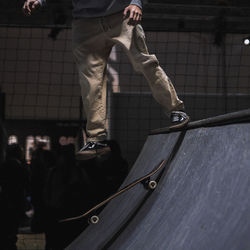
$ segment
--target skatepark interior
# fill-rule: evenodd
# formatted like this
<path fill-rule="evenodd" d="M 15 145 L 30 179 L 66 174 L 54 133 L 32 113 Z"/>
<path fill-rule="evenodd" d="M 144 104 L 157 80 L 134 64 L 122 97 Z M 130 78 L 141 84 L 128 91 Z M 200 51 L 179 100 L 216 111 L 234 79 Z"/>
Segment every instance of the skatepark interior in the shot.
<path fill-rule="evenodd" d="M 109 139 L 115 140 L 121 148 L 122 156 L 128 163 L 128 175 L 119 181 L 121 188 L 151 171 L 162 159 L 167 161 L 162 172 L 158 173 L 153 176 L 159 183 L 154 191 L 146 190 L 143 185 L 139 184 L 113 200 L 100 212 L 98 224 L 86 226 L 83 218 L 83 231 L 68 245 L 66 249 L 144 249 L 187 249 L 250 250 L 250 221 L 249 217 L 250 203 L 250 170 L 249 166 L 250 154 L 249 148 L 250 144 L 250 46 L 243 44 L 244 40 L 250 36 L 250 3 L 246 1 L 219 0 L 191 1 L 149 0 L 144 10 L 143 26 L 145 30 L 149 51 L 157 56 L 162 67 L 173 82 L 179 97 L 184 101 L 186 109 L 192 120 L 186 130 L 168 133 L 166 128 L 170 124 L 160 106 L 155 102 L 145 79 L 134 71 L 121 48 L 115 47 L 112 51 L 108 66 L 108 91 L 107 106 L 109 130 Z M 71 52 L 71 0 L 62 0 L 49 2 L 47 7 L 28 19 L 21 14 L 21 3 L 1 2 L 0 29 L 0 115 L 8 134 L 9 143 L 17 142 L 24 148 L 27 164 L 31 159 L 32 144 L 40 140 L 46 142 L 47 149 L 56 149 L 61 145 L 79 142 L 79 135 L 86 122 L 81 104 L 78 76 Z M 44 232 L 36 233 L 32 232 L 29 227 L 30 222 L 20 229 L 18 236 L 18 249 L 44 249 L 45 241 Z M 69 230 L 75 227 L 73 222 L 63 225 Z"/>

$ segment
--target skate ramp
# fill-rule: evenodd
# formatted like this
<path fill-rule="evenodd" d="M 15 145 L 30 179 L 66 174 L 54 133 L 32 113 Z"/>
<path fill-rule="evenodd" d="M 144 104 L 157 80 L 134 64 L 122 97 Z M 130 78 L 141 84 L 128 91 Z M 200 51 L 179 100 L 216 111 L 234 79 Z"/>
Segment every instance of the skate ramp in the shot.
<path fill-rule="evenodd" d="M 195 249 L 210 250 L 222 249 L 229 250 L 245 250 L 250 249 L 250 162 L 250 110 L 239 112 L 192 123 L 188 127 L 186 131 L 168 133 L 163 129 L 153 132 L 148 138 L 139 157 L 124 184 L 125 185 L 148 172 L 162 160 L 167 159 L 165 170 L 156 176 L 159 180 L 157 189 L 150 193 L 143 185 L 139 185 L 110 202 L 100 214 L 100 222 L 96 225 L 91 225 L 66 249 L 127 249 L 131 250 L 148 249 L 191 250 Z"/>

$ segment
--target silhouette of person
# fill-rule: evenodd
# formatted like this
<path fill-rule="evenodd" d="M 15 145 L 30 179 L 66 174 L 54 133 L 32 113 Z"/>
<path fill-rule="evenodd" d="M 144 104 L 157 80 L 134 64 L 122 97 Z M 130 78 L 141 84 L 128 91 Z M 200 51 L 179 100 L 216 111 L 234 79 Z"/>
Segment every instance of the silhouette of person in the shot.
<path fill-rule="evenodd" d="M 1 188 L 0 203 L 0 218 L 1 223 L 0 225 L 1 249 L 5 250 L 12 250 L 16 249 L 17 236 L 19 224 L 24 217 L 25 209 L 25 190 L 27 186 L 28 180 L 28 174 L 23 163 L 24 158 L 24 154 L 22 148 L 17 144 L 12 144 L 7 147 L 6 154 L 6 159 L 0 168 L 0 184 Z"/>

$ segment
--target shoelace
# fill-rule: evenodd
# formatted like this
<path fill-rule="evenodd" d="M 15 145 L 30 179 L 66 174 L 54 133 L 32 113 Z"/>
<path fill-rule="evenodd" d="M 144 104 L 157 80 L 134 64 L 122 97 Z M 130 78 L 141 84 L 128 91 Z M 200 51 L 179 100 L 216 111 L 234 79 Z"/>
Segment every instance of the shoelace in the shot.
<path fill-rule="evenodd" d="M 94 142 L 87 142 L 80 150 L 80 152 L 84 151 L 85 149 L 90 148 L 90 149 L 95 147 L 96 143 Z"/>
<path fill-rule="evenodd" d="M 177 122 L 181 122 L 186 119 L 185 118 L 185 117 L 182 116 L 181 113 L 176 113 L 178 112 L 172 114 L 172 119 L 171 117 L 172 122 L 175 122 L 173 123 Z"/>
<path fill-rule="evenodd" d="M 80 149 L 80 153 L 81 152 L 88 148 L 88 149 L 92 149 L 96 146 L 100 146 L 105 147 L 107 146 L 107 144 L 99 142 L 90 142 L 92 141 L 88 142 Z"/>
<path fill-rule="evenodd" d="M 172 121 L 173 122 L 179 122 L 180 120 L 180 116 L 176 114 L 174 116 L 173 114 Z"/>

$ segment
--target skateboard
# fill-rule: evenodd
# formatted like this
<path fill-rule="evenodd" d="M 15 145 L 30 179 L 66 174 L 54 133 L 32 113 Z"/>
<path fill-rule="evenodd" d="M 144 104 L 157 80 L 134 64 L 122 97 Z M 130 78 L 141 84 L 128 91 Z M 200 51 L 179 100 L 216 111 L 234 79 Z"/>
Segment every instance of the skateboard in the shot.
<path fill-rule="evenodd" d="M 144 187 L 150 190 L 154 190 L 157 186 L 157 182 L 153 180 L 150 180 L 151 177 L 158 172 L 165 166 L 166 160 L 162 160 L 152 171 L 142 177 L 139 178 L 134 181 L 123 188 L 106 199 L 79 216 L 73 217 L 68 218 L 60 220 L 59 222 L 65 222 L 77 220 L 91 215 L 92 214 L 98 209 L 100 208 L 118 196 L 134 187 L 136 185 L 140 183 L 141 183 L 145 186 Z M 99 221 L 99 217 L 96 215 L 94 215 L 89 218 L 89 223 L 92 224 L 97 224 Z"/>

